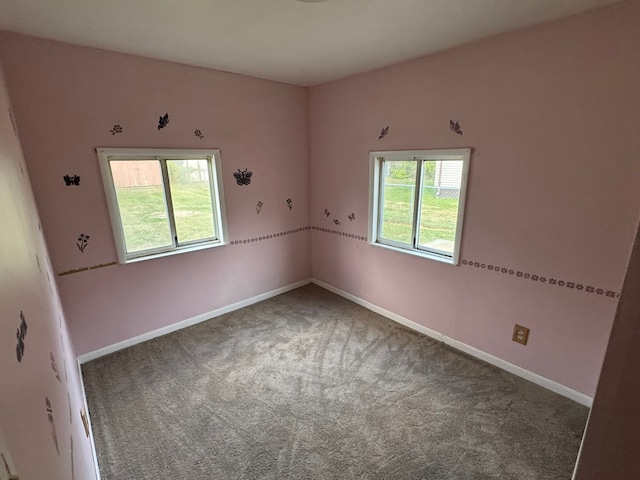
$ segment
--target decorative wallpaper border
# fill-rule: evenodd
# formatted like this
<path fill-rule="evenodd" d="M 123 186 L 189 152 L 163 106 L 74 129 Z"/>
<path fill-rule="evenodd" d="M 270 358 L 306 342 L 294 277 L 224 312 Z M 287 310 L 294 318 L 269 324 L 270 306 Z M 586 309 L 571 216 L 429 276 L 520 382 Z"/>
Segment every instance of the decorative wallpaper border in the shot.
<path fill-rule="evenodd" d="M 463 259 L 461 262 L 462 265 L 481 269 L 515 277 L 534 282 L 560 287 L 577 290 L 586 293 L 600 295 L 604 295 L 605 297 L 616 298 L 620 298 L 620 293 L 618 292 L 580 283 L 575 281 L 571 281 L 522 271 L 513 268 L 488 264 L 482 262 Z"/>
<path fill-rule="evenodd" d="M 460 265 L 473 267 L 504 275 L 514 276 L 514 277 L 534 282 L 545 284 L 552 286 L 571 289 L 586 293 L 593 294 L 610 298 L 620 298 L 619 292 L 578 282 L 522 271 L 514 268 L 495 265 L 477 261 L 463 259 Z M 367 237 L 360 236 L 320 227 L 312 226 L 311 228 L 315 230 L 355 239 L 363 241 L 367 241 Z"/>
<path fill-rule="evenodd" d="M 355 239 L 361 241 L 368 241 L 367 237 L 348 233 L 316 226 L 312 226 L 311 229 L 323 232 L 346 237 L 349 238 Z"/>
<path fill-rule="evenodd" d="M 616 299 L 620 297 L 620 292 L 614 291 L 591 285 L 586 285 L 582 283 L 528 272 L 509 267 L 495 265 L 478 261 L 463 259 L 460 265 L 476 268 L 503 275 L 513 276 L 521 279 L 557 287 L 571 289 L 590 294 Z M 290 235 L 309 230 L 314 230 L 366 242 L 368 241 L 367 237 L 321 227 L 313 226 L 307 226 L 276 233 L 239 240 L 232 240 L 228 245 L 237 245 L 254 243 Z M 65 271 L 58 273 L 58 276 L 62 276 L 105 267 L 116 265 L 116 261 L 88 267 L 83 267 Z"/>
<path fill-rule="evenodd" d="M 115 261 L 107 263 L 92 266 L 88 267 L 83 267 L 69 270 L 58 273 L 58 276 L 62 276 L 77 273 L 84 271 L 92 270 L 115 265 L 118 263 Z"/>
<path fill-rule="evenodd" d="M 307 226 L 305 227 L 301 227 L 294 229 L 267 235 L 245 239 L 239 240 L 233 240 L 228 244 L 233 245 L 237 245 L 258 242 L 275 238 L 289 235 L 301 232 L 307 230 L 311 229 L 312 227 Z"/>

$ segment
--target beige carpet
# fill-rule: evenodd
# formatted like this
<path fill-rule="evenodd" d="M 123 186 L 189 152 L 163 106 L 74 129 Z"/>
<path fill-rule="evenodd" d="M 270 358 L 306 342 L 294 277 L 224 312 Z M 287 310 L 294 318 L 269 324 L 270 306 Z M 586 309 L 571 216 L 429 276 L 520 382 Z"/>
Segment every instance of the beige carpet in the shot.
<path fill-rule="evenodd" d="M 283 295 L 85 364 L 83 371 L 102 480 L 321 479 L 472 479 L 570 479 L 588 409 L 407 329 L 316 286 L 311 284 Z"/>

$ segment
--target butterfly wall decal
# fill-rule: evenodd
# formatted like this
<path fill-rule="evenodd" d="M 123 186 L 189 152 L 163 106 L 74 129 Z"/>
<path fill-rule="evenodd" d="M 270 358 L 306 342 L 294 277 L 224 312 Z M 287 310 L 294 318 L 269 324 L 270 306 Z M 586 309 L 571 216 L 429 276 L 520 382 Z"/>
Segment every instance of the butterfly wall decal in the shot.
<path fill-rule="evenodd" d="M 252 172 L 246 169 L 242 172 L 239 168 L 238 171 L 233 173 L 233 175 L 236 180 L 237 184 L 241 186 L 248 185 L 251 183 Z"/>
<path fill-rule="evenodd" d="M 325 208 L 324 213 L 326 217 L 329 217 L 331 213 L 329 212 L 331 211 L 327 211 L 329 210 Z"/>
<path fill-rule="evenodd" d="M 381 131 L 378 138 L 379 140 L 383 138 L 388 134 L 389 130 L 389 126 L 385 126 Z"/>
<path fill-rule="evenodd" d="M 169 122 L 169 118 L 168 113 L 165 113 L 165 115 L 159 117 L 158 127 L 158 131 L 159 130 L 165 127 Z"/>
<path fill-rule="evenodd" d="M 79 186 L 80 180 L 80 176 L 76 175 L 71 176 L 66 174 L 63 178 L 65 182 L 66 186 L 73 186 L 71 185 Z"/>
<path fill-rule="evenodd" d="M 455 133 L 461 135 L 463 135 L 463 133 L 461 129 L 458 121 L 454 122 L 450 118 L 450 130 L 451 130 Z"/>
<path fill-rule="evenodd" d="M 17 344 L 16 347 L 16 353 L 18 362 L 22 362 L 21 361 L 24 355 L 25 347 L 24 339 L 25 339 L 27 332 L 27 325 L 25 317 L 23 312 L 21 310 L 20 315 L 21 322 L 16 331 Z"/>

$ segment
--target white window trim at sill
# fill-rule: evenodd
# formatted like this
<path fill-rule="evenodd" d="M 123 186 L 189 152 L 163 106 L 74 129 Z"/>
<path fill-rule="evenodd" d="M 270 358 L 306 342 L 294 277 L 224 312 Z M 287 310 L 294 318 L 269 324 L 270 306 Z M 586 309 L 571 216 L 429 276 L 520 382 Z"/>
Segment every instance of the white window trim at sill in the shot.
<path fill-rule="evenodd" d="M 210 243 L 186 246 L 163 252 L 129 258 L 125 259 L 125 261 L 120 264 L 125 264 L 135 263 L 148 260 L 171 256 L 186 253 L 220 247 L 225 245 L 227 243 L 217 242 L 215 243 Z"/>
<path fill-rule="evenodd" d="M 405 254 L 436 261 L 450 265 L 456 266 L 459 265 L 459 262 L 454 262 L 454 258 L 449 256 L 441 255 L 436 254 L 431 252 L 404 248 L 394 246 L 385 244 L 375 241 L 370 241 L 369 244 L 373 246 L 382 248 Z"/>

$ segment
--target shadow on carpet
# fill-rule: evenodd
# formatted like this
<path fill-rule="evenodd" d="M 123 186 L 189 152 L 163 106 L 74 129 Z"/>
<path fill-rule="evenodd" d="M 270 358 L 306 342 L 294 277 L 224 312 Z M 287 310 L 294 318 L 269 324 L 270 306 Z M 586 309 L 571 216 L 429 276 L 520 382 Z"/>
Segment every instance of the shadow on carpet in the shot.
<path fill-rule="evenodd" d="M 102 480 L 323 479 L 425 479 L 432 480 L 533 479 L 570 479 L 588 411 L 583 406 L 412 331 L 317 286 L 309 285 L 186 329 L 132 347 L 84 364 L 82 368 Z"/>

